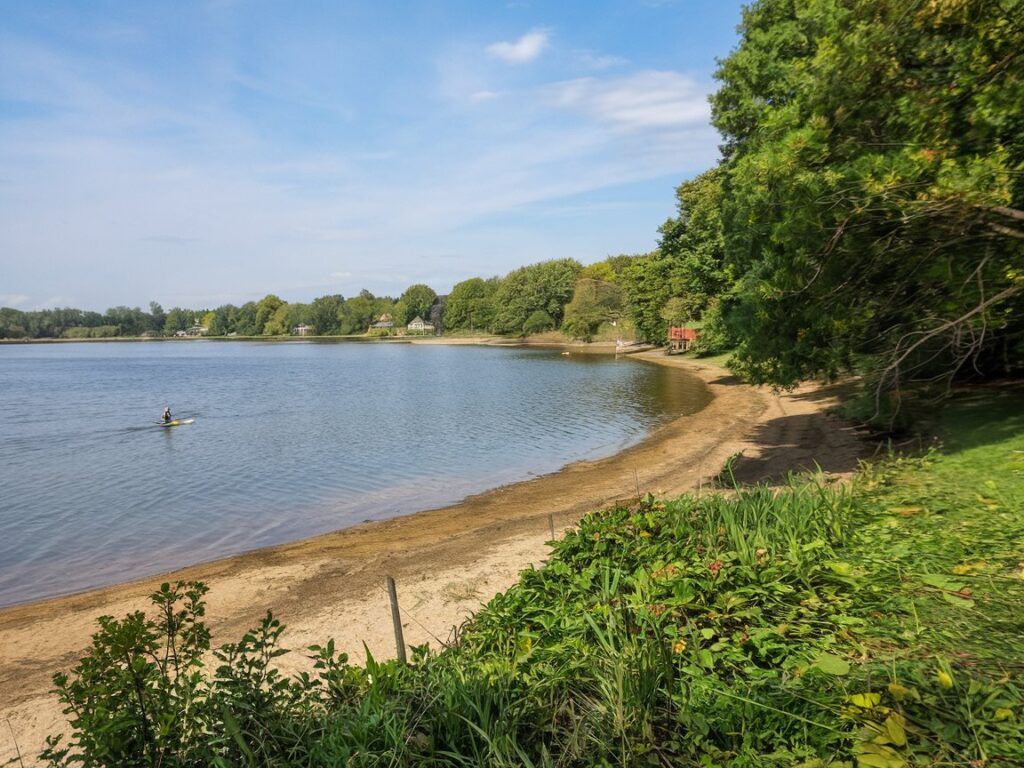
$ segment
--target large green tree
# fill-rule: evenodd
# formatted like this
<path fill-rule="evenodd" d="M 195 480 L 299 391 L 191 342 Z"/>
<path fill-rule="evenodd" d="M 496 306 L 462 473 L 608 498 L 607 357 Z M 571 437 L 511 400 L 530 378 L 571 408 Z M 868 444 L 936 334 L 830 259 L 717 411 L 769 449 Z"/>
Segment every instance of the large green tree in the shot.
<path fill-rule="evenodd" d="M 217 307 L 212 313 L 212 318 L 209 323 L 208 327 L 207 335 L 212 336 L 223 336 L 236 331 L 239 315 L 239 308 L 231 304 L 227 304 Z"/>
<path fill-rule="evenodd" d="M 625 294 L 623 289 L 615 283 L 585 277 L 579 279 L 575 285 L 573 298 L 565 307 L 563 330 L 573 338 L 589 341 L 602 324 L 618 321 L 623 316 L 625 305 Z"/>
<path fill-rule="evenodd" d="M 173 334 L 177 331 L 183 331 L 193 325 L 195 318 L 195 311 L 178 307 L 174 307 L 166 313 L 163 331 L 168 334 Z"/>
<path fill-rule="evenodd" d="M 254 327 L 254 334 L 258 335 L 266 333 L 266 325 L 274 318 L 278 311 L 285 303 L 282 299 L 277 296 L 272 294 L 268 294 L 256 304 L 255 320 Z M 282 332 L 276 325 L 272 330 L 276 333 Z"/>
<path fill-rule="evenodd" d="M 714 122 L 724 136 L 723 216 L 729 264 L 740 277 L 734 304 L 725 314 L 740 341 L 739 362 L 752 379 L 786 385 L 808 376 L 858 368 L 868 374 L 880 396 L 910 379 L 948 378 L 968 369 L 991 373 L 1021 364 L 1024 321 L 1024 3 L 1019 0 L 861 0 L 761 0 L 744 12 L 740 45 L 719 67 L 720 89 L 713 99 Z"/>
<path fill-rule="evenodd" d="M 486 279 L 475 277 L 457 283 L 446 298 L 444 319 L 447 327 L 453 329 L 488 329 L 492 328 L 495 311 L 494 298 L 501 281 L 497 278 Z"/>
<path fill-rule="evenodd" d="M 415 284 L 408 287 L 396 303 L 394 311 L 396 325 L 405 325 L 416 317 L 428 319 L 430 315 L 430 309 L 438 298 L 436 292 L 425 284 Z"/>
<path fill-rule="evenodd" d="M 512 271 L 502 281 L 495 294 L 496 315 L 494 319 L 495 331 L 509 333 L 522 333 L 527 319 L 537 312 L 543 312 L 550 317 L 553 324 L 561 324 L 565 306 L 571 300 L 574 285 L 582 267 L 575 259 L 561 259 L 537 263 Z"/>
<path fill-rule="evenodd" d="M 315 299 L 309 306 L 306 315 L 306 322 L 312 326 L 316 335 L 330 335 L 340 333 L 340 328 L 343 317 L 345 299 L 340 295 L 328 295 Z"/>

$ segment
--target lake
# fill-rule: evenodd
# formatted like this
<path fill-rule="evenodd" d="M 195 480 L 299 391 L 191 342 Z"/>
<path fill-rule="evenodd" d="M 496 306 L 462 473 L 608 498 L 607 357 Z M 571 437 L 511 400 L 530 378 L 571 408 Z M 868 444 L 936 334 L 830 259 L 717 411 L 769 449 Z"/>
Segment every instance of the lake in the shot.
<path fill-rule="evenodd" d="M 574 461 L 609 456 L 638 441 L 666 418 L 700 409 L 710 398 L 703 384 L 677 370 L 629 359 L 534 349 L 378 343 L 186 342 L 0 345 L 0 606 L 114 583 L 353 525 L 454 503 L 468 495 L 554 471 Z M 195 417 L 194 424 L 168 428 L 155 424 L 166 404 L 177 417 Z"/>

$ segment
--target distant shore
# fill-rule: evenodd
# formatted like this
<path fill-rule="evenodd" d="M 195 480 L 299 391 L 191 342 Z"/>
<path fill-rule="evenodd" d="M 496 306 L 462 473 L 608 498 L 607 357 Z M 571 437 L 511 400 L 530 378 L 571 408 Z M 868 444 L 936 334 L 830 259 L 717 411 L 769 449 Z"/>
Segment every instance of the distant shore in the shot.
<path fill-rule="evenodd" d="M 614 350 L 617 342 L 609 341 L 583 342 L 560 338 L 553 338 L 554 334 L 541 334 L 535 337 L 521 337 L 481 334 L 477 335 L 412 335 L 375 337 L 362 334 L 347 335 L 299 336 L 194 336 L 181 337 L 165 336 L 156 337 L 122 336 L 102 338 L 34 338 L 0 339 L 0 345 L 100 343 L 106 342 L 125 343 L 139 343 L 238 342 L 303 343 L 313 342 L 326 343 L 334 342 L 401 343 L 453 345 L 471 344 L 507 346 L 566 346 L 583 349 L 600 350 Z M 655 345 L 637 344 L 629 346 L 631 350 L 650 349 Z"/>
<path fill-rule="evenodd" d="M 742 452 L 757 476 L 773 476 L 819 463 L 853 469 L 861 446 L 855 435 L 824 412 L 829 400 L 817 393 L 811 398 L 799 392 L 781 396 L 741 384 L 721 368 L 648 350 L 637 358 L 685 370 L 703 380 L 713 398 L 702 411 L 667 422 L 638 444 L 610 458 L 573 463 L 556 473 L 483 492 L 452 506 L 361 525 L 285 545 L 260 550 L 124 584 L 0 610 L 0 716 L 9 717 L 23 754 L 35 755 L 46 734 L 62 729 L 59 703 L 48 692 L 52 672 L 69 669 L 87 647 L 98 615 L 119 615 L 146 607 L 146 596 L 164 580 L 203 580 L 211 586 L 208 614 L 216 643 L 237 638 L 270 608 L 287 624 L 286 647 L 297 648 L 332 637 L 354 660 L 362 660 L 363 642 L 379 658 L 394 654 L 388 608 L 380 589 L 385 574 L 396 578 L 405 615 L 407 644 L 443 641 L 452 628 L 493 595 L 514 583 L 520 570 L 544 561 L 550 514 L 560 532 L 591 510 L 647 492 L 672 496 L 710 482 L 728 458 Z M 419 337 L 413 343 L 515 344 L 487 337 Z M 616 345 L 563 345 L 547 341 L 540 344 L 596 353 L 613 353 Z M 8 733 L 0 733 L 0 761 L 15 753 Z M 302 664 L 301 653 L 283 659 L 297 670 Z"/>

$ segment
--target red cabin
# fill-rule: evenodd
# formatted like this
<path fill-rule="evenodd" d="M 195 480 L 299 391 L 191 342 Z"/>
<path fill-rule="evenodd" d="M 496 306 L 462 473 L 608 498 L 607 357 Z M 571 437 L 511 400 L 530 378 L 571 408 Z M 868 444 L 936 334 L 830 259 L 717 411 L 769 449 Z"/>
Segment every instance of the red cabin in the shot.
<path fill-rule="evenodd" d="M 671 326 L 668 333 L 668 342 L 669 352 L 684 352 L 688 350 L 692 344 L 699 336 L 699 330 L 694 328 Z"/>

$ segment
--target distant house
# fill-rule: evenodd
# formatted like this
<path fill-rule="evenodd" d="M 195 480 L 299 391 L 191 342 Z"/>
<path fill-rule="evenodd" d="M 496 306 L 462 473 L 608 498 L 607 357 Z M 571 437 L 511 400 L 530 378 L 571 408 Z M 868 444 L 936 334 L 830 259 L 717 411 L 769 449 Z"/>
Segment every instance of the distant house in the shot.
<path fill-rule="evenodd" d="M 669 328 L 668 337 L 668 342 L 669 352 L 683 352 L 688 351 L 699 336 L 699 329 L 673 326 Z"/>
<path fill-rule="evenodd" d="M 417 316 L 407 325 L 407 331 L 414 332 L 428 332 L 432 333 L 436 327 L 432 323 L 424 321 L 421 317 Z"/>
<path fill-rule="evenodd" d="M 392 316 L 386 313 L 380 316 L 378 320 L 370 325 L 371 328 L 392 328 L 394 324 Z"/>
<path fill-rule="evenodd" d="M 305 324 L 299 324 L 292 329 L 292 334 L 294 335 L 301 336 L 312 335 L 314 331 L 314 328 Z"/>
<path fill-rule="evenodd" d="M 177 330 L 173 333 L 175 337 L 182 338 L 188 336 L 188 333 L 184 330 Z"/>
<path fill-rule="evenodd" d="M 208 331 L 207 327 L 197 324 L 189 327 L 184 333 L 184 335 L 192 337 L 205 335 Z"/>

